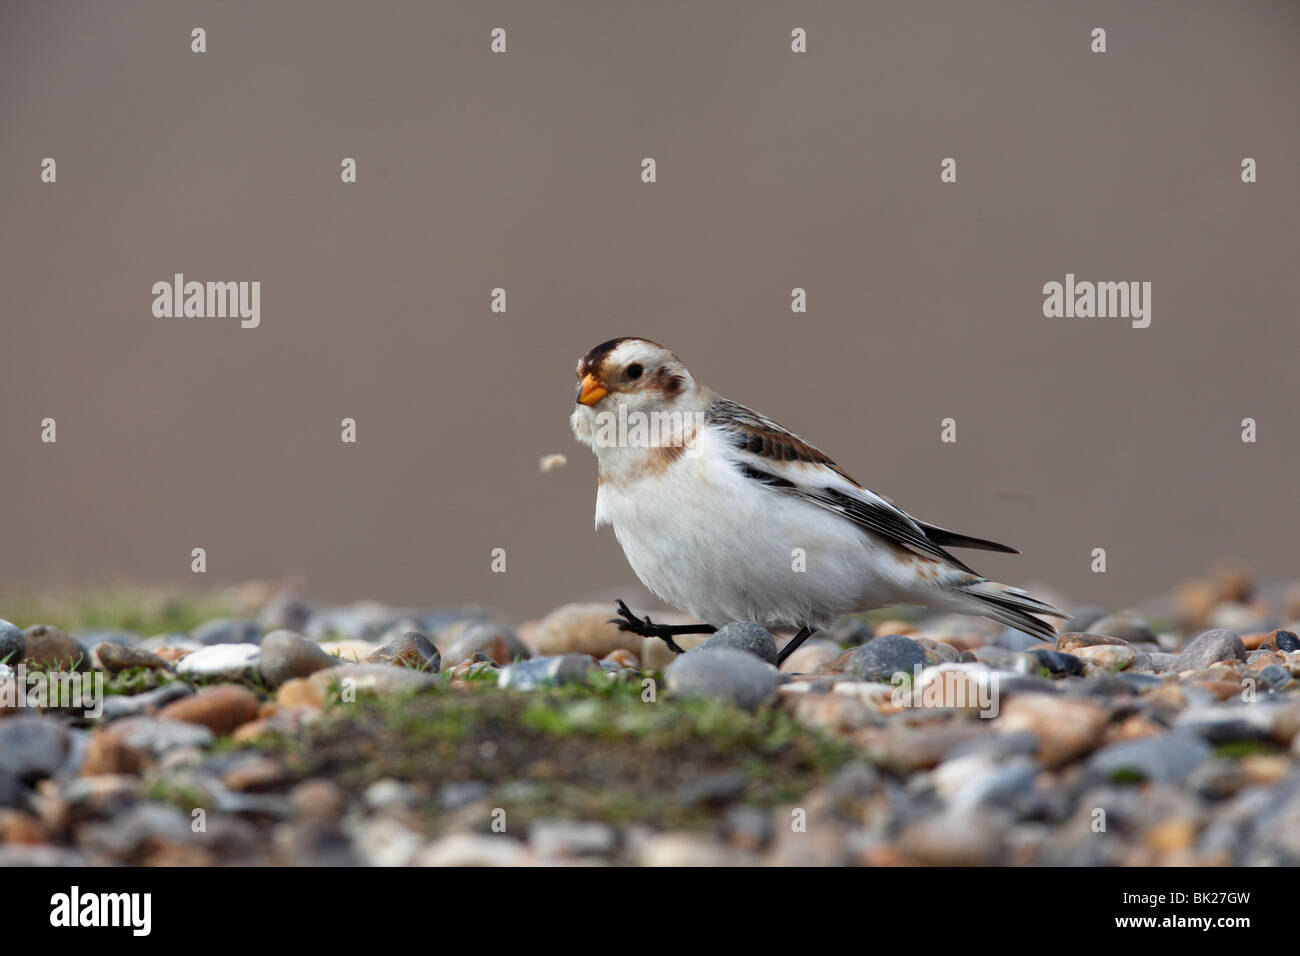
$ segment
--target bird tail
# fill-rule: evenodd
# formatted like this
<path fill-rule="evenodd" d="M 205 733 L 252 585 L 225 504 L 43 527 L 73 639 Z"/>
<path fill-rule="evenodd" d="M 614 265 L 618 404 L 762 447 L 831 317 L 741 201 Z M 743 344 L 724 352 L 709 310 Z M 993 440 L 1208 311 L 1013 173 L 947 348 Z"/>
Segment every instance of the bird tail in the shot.
<path fill-rule="evenodd" d="M 968 611 L 982 615 L 1021 631 L 1046 640 L 1055 641 L 1058 633 L 1054 627 L 1041 619 L 1039 615 L 1063 618 L 1067 616 L 1058 609 L 1047 603 L 1031 596 L 1024 590 L 985 579 L 978 579 L 951 590 L 952 594 L 961 598 Z"/>

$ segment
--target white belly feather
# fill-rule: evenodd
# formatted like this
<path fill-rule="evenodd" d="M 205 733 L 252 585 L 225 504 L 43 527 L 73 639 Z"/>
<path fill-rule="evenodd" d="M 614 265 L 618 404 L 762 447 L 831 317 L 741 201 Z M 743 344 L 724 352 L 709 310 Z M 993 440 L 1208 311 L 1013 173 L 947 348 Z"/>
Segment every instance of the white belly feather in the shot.
<path fill-rule="evenodd" d="M 597 497 L 597 524 L 611 524 L 631 566 L 642 582 L 662 599 L 717 627 L 732 620 L 755 620 L 769 627 L 827 626 L 839 614 L 905 599 L 910 578 L 887 545 L 843 518 L 746 477 L 708 444 L 718 440 L 710 433 L 701 438 L 701 455 L 686 454 L 660 473 L 645 475 L 631 484 L 603 483 Z"/>

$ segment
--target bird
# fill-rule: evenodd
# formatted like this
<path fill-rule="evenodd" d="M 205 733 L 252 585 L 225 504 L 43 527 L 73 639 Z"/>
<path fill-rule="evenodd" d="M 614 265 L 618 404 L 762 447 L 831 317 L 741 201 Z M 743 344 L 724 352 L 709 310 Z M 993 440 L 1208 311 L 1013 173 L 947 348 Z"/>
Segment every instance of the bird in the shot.
<path fill-rule="evenodd" d="M 590 349 L 577 363 L 578 390 L 570 423 L 577 440 L 591 448 L 597 463 L 596 529 L 610 524 L 632 570 L 653 595 L 699 619 L 700 624 L 666 625 L 636 615 L 619 599 L 615 620 L 621 630 L 662 639 L 675 654 L 683 652 L 673 638 L 686 634 L 709 634 L 732 621 L 754 621 L 769 629 L 797 632 L 778 653 L 778 667 L 810 636 L 842 615 L 898 604 L 983 616 L 1047 641 L 1055 639 L 1057 630 L 1041 617 L 1067 617 L 1060 610 L 1020 589 L 987 579 L 950 552 L 955 548 L 1019 554 L 1015 548 L 923 522 L 858 482 L 824 452 L 766 416 L 715 392 L 696 378 L 673 352 L 648 339 L 628 336 L 611 339 Z"/>

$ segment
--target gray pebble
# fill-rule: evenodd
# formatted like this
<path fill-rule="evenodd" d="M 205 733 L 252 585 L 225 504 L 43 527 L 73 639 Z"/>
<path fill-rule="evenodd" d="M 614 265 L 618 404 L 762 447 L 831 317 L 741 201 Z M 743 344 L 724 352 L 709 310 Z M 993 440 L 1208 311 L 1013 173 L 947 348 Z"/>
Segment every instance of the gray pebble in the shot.
<path fill-rule="evenodd" d="M 854 652 L 849 661 L 847 671 L 869 681 L 890 681 L 895 673 L 902 672 L 912 678 L 916 668 L 926 666 L 927 660 L 924 648 L 917 642 L 901 635 L 885 635 L 873 639 Z"/>
<path fill-rule="evenodd" d="M 156 756 L 161 756 L 172 750 L 193 747 L 206 747 L 214 741 L 214 735 L 207 727 L 175 720 L 143 716 L 125 718 L 114 725 L 114 730 L 125 743 L 149 752 Z"/>
<path fill-rule="evenodd" d="M 508 665 L 501 670 L 498 679 L 498 686 L 503 689 L 522 690 L 532 690 L 539 687 L 588 682 L 593 674 L 600 673 L 600 667 L 590 656 L 583 654 L 567 654 L 519 661 Z"/>
<path fill-rule="evenodd" d="M 825 635 L 830 640 L 844 648 L 862 645 L 874 638 L 874 628 L 867 620 L 857 617 L 844 617 L 835 621 Z"/>
<path fill-rule="evenodd" d="M 0 774 L 8 774 L 24 780 L 50 777 L 63 762 L 68 746 L 67 730 L 56 718 L 32 715 L 6 718 L 0 721 Z"/>
<path fill-rule="evenodd" d="M 1132 775 L 1146 780 L 1165 783 L 1179 783 L 1186 779 L 1200 764 L 1211 757 L 1212 751 L 1208 745 L 1194 737 L 1177 734 L 1167 734 L 1160 737 L 1144 738 L 1112 744 L 1093 754 L 1088 763 L 1089 769 L 1107 778 Z"/>
<path fill-rule="evenodd" d="M 6 663 L 12 666 L 20 662 L 24 657 L 26 650 L 26 643 L 23 631 L 7 620 L 0 619 L 0 663 Z"/>
<path fill-rule="evenodd" d="M 729 648 L 750 653 L 775 666 L 778 654 L 775 640 L 769 631 L 754 621 L 742 621 L 726 624 L 698 647 L 705 648 Z"/>
<path fill-rule="evenodd" d="M 1133 614 L 1121 613 L 1102 617 L 1090 623 L 1087 632 L 1118 638 L 1130 643 L 1156 643 L 1157 637 L 1153 630 L 1145 620 Z"/>
<path fill-rule="evenodd" d="M 167 704 L 195 693 L 190 685 L 177 679 L 152 690 L 133 695 L 114 694 L 105 696 L 103 703 L 103 719 L 107 721 L 153 713 Z"/>
<path fill-rule="evenodd" d="M 1041 639 L 1014 629 L 1006 629 L 997 635 L 991 642 L 993 646 L 1001 647 L 1013 651 L 1022 651 L 1034 648 L 1050 647 Z"/>
<path fill-rule="evenodd" d="M 256 621 L 243 619 L 213 619 L 198 626 L 191 635 L 192 639 L 206 646 L 234 644 L 260 644 L 262 637 L 262 630 Z"/>
<path fill-rule="evenodd" d="M 531 659 L 533 652 L 511 628 L 492 621 L 476 621 L 467 624 L 454 639 L 443 656 L 450 667 L 473 658 L 476 653 L 482 653 L 503 667 L 515 661 Z"/>
<path fill-rule="evenodd" d="M 775 697 L 778 684 L 778 673 L 775 668 L 750 654 L 728 648 L 696 649 L 678 657 L 669 667 L 666 674 L 669 689 L 676 693 L 688 696 L 704 696 L 724 699 L 743 709 L 754 709 Z"/>
<path fill-rule="evenodd" d="M 1246 660 L 1247 654 L 1243 643 L 1237 633 L 1224 629 L 1217 629 L 1202 633 L 1185 646 L 1175 662 L 1173 669 L 1178 671 L 1193 670 L 1202 670 L 1219 661 Z"/>
<path fill-rule="evenodd" d="M 340 660 L 325 652 L 318 643 L 289 630 L 281 629 L 268 634 L 263 638 L 256 668 L 266 683 L 273 688 L 277 688 L 292 678 L 305 678 L 318 671 L 340 665 Z"/>

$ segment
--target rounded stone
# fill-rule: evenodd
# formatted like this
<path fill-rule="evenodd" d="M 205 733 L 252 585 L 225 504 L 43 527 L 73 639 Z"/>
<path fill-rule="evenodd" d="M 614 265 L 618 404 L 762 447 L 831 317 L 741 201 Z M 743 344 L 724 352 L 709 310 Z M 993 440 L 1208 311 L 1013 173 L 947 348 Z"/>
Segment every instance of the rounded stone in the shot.
<path fill-rule="evenodd" d="M 1200 634 L 1184 647 L 1175 662 L 1173 669 L 1179 671 L 1202 670 L 1217 662 L 1237 660 L 1246 661 L 1247 654 L 1244 644 L 1239 636 L 1232 631 L 1224 629 L 1215 629 Z"/>
<path fill-rule="evenodd" d="M 23 631 L 9 621 L 0 619 L 0 662 L 13 666 L 23 660 L 26 652 L 26 640 Z"/>
<path fill-rule="evenodd" d="M 262 641 L 257 668 L 263 679 L 271 688 L 278 688 L 290 679 L 306 677 L 321 670 L 339 665 L 340 661 L 323 650 L 318 643 L 290 630 L 282 629 L 266 635 Z"/>
<path fill-rule="evenodd" d="M 913 677 L 917 668 L 924 668 L 927 663 L 925 649 L 917 642 L 901 635 L 884 635 L 875 638 L 856 650 L 850 659 L 847 671 L 869 681 L 890 681 L 894 674 L 901 672 Z"/>
<path fill-rule="evenodd" d="M 518 659 L 528 659 L 534 655 L 513 630 L 503 625 L 488 621 L 477 621 L 467 625 L 452 642 L 443 656 L 450 666 L 473 658 L 475 653 L 481 653 L 499 665 L 504 666 Z"/>
<path fill-rule="evenodd" d="M 1119 613 L 1105 616 L 1089 624 L 1088 630 L 1092 633 L 1114 637 L 1129 643 L 1157 643 L 1157 635 L 1147 622 L 1139 616 L 1129 613 Z"/>
<path fill-rule="evenodd" d="M 241 725 L 255 719 L 258 713 L 258 700 L 253 693 L 243 687 L 223 686 L 206 690 L 168 705 L 159 712 L 159 717 L 204 726 L 219 736 L 228 734 Z"/>
<path fill-rule="evenodd" d="M 607 604 L 585 603 L 564 605 L 552 611 L 539 622 L 532 638 L 532 646 L 538 656 L 549 656 L 570 653 L 590 654 L 599 660 L 618 648 L 641 654 L 643 639 L 638 635 L 620 630 L 611 620 L 616 617 L 615 609 Z M 510 661 L 497 661 L 504 664 Z"/>
<path fill-rule="evenodd" d="M 775 666 L 777 662 L 778 653 L 775 640 L 769 631 L 754 621 L 739 621 L 725 625 L 707 639 L 699 648 L 704 649 L 729 648 L 750 653 Z"/>
<path fill-rule="evenodd" d="M 136 668 L 159 669 L 168 669 L 168 663 L 157 655 L 147 650 L 114 642 L 101 642 L 94 647 L 93 656 L 105 671 L 113 673 Z"/>
<path fill-rule="evenodd" d="M 723 699 L 743 709 L 754 709 L 775 697 L 780 678 L 775 668 L 751 654 L 729 648 L 705 648 L 701 647 L 680 656 L 667 670 L 666 676 L 669 689 L 676 693 L 688 696 L 703 696 Z"/>
<path fill-rule="evenodd" d="M 57 628 L 45 625 L 34 625 L 24 632 L 26 647 L 25 663 L 29 666 L 43 667 L 54 670 L 73 670 L 84 671 L 92 669 L 89 652 L 79 642 Z"/>
<path fill-rule="evenodd" d="M 426 635 L 417 630 L 411 630 L 389 642 L 368 656 L 366 662 L 394 665 L 438 674 L 441 664 L 441 658 L 439 652 Z"/>
<path fill-rule="evenodd" d="M 841 647 L 853 647 L 862 645 L 873 639 L 875 635 L 872 625 L 865 619 L 858 617 L 842 617 L 834 622 L 826 632 L 824 636 Z"/>

